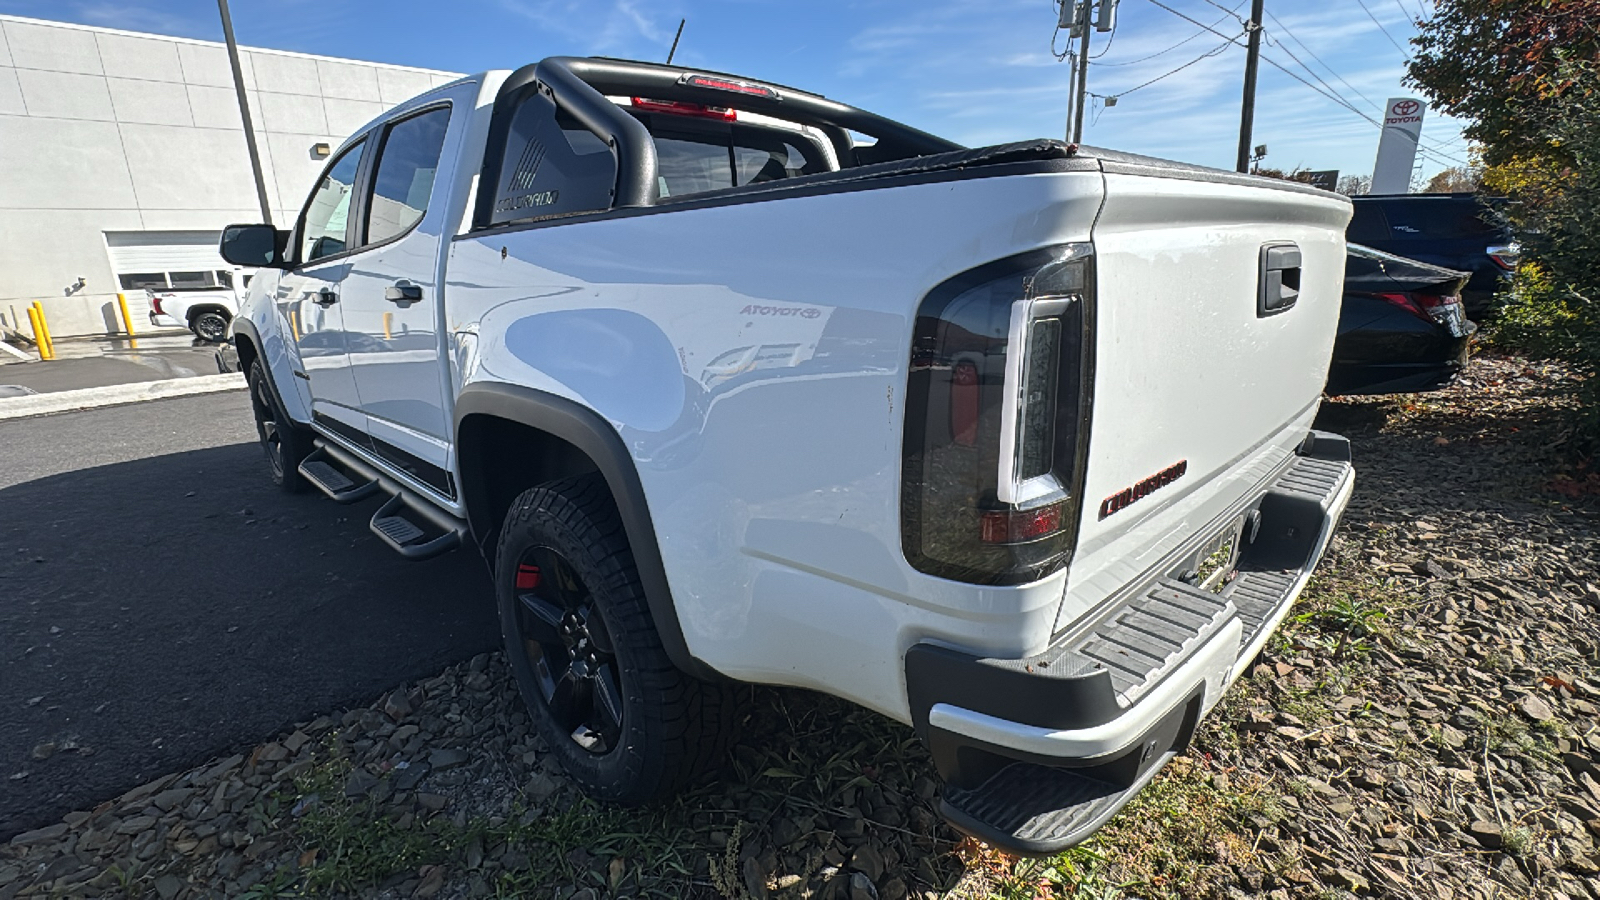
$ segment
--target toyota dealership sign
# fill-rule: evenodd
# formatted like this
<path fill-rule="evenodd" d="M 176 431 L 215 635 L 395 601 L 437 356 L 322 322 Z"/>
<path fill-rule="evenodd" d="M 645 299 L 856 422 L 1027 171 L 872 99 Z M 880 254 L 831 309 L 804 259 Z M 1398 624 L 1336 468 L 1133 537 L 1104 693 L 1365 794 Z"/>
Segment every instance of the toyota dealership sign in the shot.
<path fill-rule="evenodd" d="M 1392 98 L 1387 101 L 1381 136 L 1370 191 L 1374 194 L 1405 193 L 1409 191 L 1426 104 L 1414 98 Z"/>

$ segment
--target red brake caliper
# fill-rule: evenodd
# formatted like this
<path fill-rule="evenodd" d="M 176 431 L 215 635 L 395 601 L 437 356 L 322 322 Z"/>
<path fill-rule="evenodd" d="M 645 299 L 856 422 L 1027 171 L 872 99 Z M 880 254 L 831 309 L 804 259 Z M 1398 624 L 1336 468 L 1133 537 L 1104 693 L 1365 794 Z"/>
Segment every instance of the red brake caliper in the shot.
<path fill-rule="evenodd" d="M 519 564 L 517 569 L 515 585 L 517 590 L 531 590 L 538 587 L 540 580 L 540 571 L 537 566 L 526 564 Z"/>

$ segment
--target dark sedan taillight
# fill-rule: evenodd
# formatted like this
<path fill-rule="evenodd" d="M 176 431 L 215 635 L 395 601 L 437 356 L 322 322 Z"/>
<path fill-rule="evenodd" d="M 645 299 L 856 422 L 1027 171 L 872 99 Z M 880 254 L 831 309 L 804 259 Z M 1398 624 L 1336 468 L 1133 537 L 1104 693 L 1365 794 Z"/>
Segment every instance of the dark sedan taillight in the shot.
<path fill-rule="evenodd" d="M 1412 292 L 1408 293 L 1380 293 L 1377 297 L 1406 311 L 1424 321 L 1444 326 L 1456 337 L 1464 336 L 1470 332 L 1459 294 L 1444 295 Z"/>
<path fill-rule="evenodd" d="M 1018 584 L 1044 577 L 1067 563 L 1078 517 L 1082 446 L 1086 440 L 1087 382 L 1090 369 L 1088 330 L 1092 312 L 1093 258 L 1089 244 L 1069 244 L 1007 258 L 958 275 L 937 286 L 922 301 L 914 327 L 903 450 L 902 483 L 902 541 L 907 558 L 919 571 L 976 584 Z"/>

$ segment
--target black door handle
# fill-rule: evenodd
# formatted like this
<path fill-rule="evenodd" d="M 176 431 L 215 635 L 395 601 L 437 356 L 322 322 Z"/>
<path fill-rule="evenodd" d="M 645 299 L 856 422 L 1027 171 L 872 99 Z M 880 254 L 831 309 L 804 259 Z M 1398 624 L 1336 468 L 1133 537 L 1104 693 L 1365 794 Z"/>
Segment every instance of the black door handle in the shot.
<path fill-rule="evenodd" d="M 1287 311 L 1297 303 L 1301 284 L 1301 253 L 1297 245 L 1290 243 L 1267 244 L 1261 248 L 1257 298 L 1257 317 L 1266 317 Z"/>
<path fill-rule="evenodd" d="M 406 279 L 401 279 L 385 289 L 385 296 L 386 300 L 405 306 L 415 302 L 421 301 L 423 294 L 422 287 Z"/>
<path fill-rule="evenodd" d="M 313 299 L 315 303 L 325 308 L 338 302 L 338 296 L 335 292 L 328 288 L 321 288 L 315 295 Z"/>

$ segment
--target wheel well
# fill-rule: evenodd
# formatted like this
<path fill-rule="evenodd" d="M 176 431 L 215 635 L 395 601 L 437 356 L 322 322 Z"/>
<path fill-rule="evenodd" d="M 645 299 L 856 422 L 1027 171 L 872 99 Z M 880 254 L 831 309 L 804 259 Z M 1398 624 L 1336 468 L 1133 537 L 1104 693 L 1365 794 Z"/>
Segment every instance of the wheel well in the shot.
<path fill-rule="evenodd" d="M 492 567 L 500 528 L 513 502 L 526 490 L 548 481 L 598 471 L 598 465 L 578 447 L 554 435 L 520 423 L 488 415 L 470 415 L 461 420 L 458 433 L 459 470 L 462 474 L 463 498 L 473 533 L 487 561 Z"/>
<path fill-rule="evenodd" d="M 251 366 L 260 354 L 252 340 L 243 333 L 236 331 L 234 335 L 234 345 L 240 367 L 239 371 L 248 375 Z"/>
<path fill-rule="evenodd" d="M 232 314 L 224 306 L 213 304 L 204 304 L 191 307 L 187 310 L 187 321 L 192 323 L 196 317 L 205 312 L 216 312 L 231 320 Z"/>

